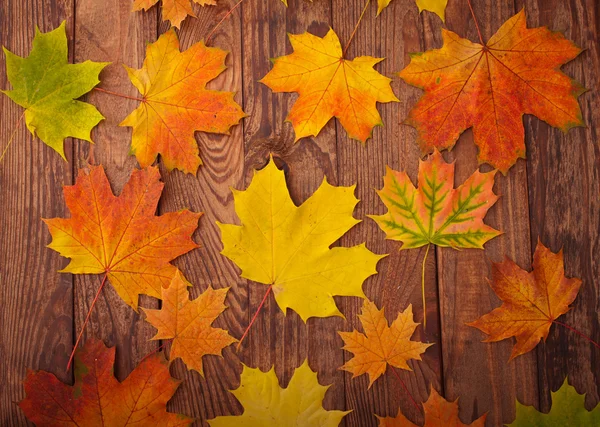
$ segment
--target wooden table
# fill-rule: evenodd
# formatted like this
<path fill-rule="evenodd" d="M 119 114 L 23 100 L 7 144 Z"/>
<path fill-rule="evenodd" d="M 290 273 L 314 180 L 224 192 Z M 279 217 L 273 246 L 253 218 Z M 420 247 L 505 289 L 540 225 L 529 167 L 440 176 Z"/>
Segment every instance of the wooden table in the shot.
<path fill-rule="evenodd" d="M 555 251 L 564 248 L 567 275 L 584 279 L 582 290 L 564 321 L 599 340 L 600 270 L 600 150 L 599 146 L 600 4 L 593 0 L 474 0 L 474 8 L 486 39 L 507 19 L 525 6 L 529 27 L 542 26 L 561 32 L 586 50 L 563 70 L 591 90 L 579 98 L 587 128 L 578 128 L 565 135 L 531 115 L 524 118 L 528 161 L 519 160 L 506 176 L 497 175 L 495 190 L 502 196 L 485 221 L 506 234 L 488 243 L 485 251 L 436 249 L 426 265 L 428 328 L 418 328 L 415 338 L 435 343 L 411 372 L 401 371 L 401 377 L 418 401 L 426 400 L 431 385 L 450 400 L 460 398 L 460 415 L 466 423 L 488 411 L 488 426 L 498 426 L 515 418 L 515 399 L 549 410 L 551 390 L 557 390 L 566 375 L 580 392 L 587 392 L 586 406 L 591 409 L 600 399 L 600 351 L 566 329 L 554 326 L 546 343 L 508 363 L 512 340 L 491 344 L 482 343 L 483 333 L 463 325 L 500 304 L 486 282 L 491 261 L 500 262 L 506 255 L 528 270 L 538 238 Z M 323 36 L 331 25 L 345 43 L 364 5 L 364 0 L 290 0 L 287 10 L 279 0 L 247 0 L 219 29 L 211 44 L 229 51 L 228 68 L 210 87 L 232 91 L 249 116 L 227 136 L 196 134 L 204 164 L 196 176 L 161 170 L 166 187 L 158 209 L 160 213 L 186 208 L 206 213 L 194 238 L 203 246 L 175 261 L 194 285 L 192 298 L 206 288 L 231 286 L 226 313 L 215 323 L 240 338 L 266 289 L 241 279 L 234 264 L 220 254 L 220 236 L 215 221 L 236 222 L 230 187 L 245 189 L 255 169 L 265 165 L 271 152 L 285 172 L 294 201 L 301 204 L 318 186 L 324 175 L 337 186 L 358 183 L 358 218 L 385 211 L 373 188 L 381 188 L 385 166 L 406 170 L 416 179 L 418 154 L 415 130 L 401 123 L 422 92 L 395 77 L 392 86 L 401 102 L 379 105 L 385 124 L 365 146 L 348 138 L 337 120 L 330 121 L 319 136 L 295 143 L 291 125 L 283 121 L 297 96 L 273 93 L 258 81 L 271 68 L 268 59 L 291 52 L 286 33 L 310 32 Z M 89 163 L 104 165 L 115 192 L 120 191 L 137 162 L 129 153 L 130 129 L 116 126 L 137 104 L 94 91 L 86 98 L 108 118 L 93 131 L 94 145 L 69 139 L 66 143 L 67 162 L 21 127 L 0 169 L 0 425 L 26 425 L 26 419 L 15 404 L 25 396 L 21 382 L 28 368 L 51 371 L 64 381 L 72 381 L 72 373 L 64 370 L 73 342 L 101 280 L 96 276 L 74 276 L 56 272 L 68 262 L 46 246 L 51 238 L 41 219 L 67 215 L 61 186 L 73 184 L 77 169 Z M 322 384 L 333 384 L 325 398 L 326 409 L 354 409 L 345 419 L 346 426 L 375 426 L 377 415 L 395 415 L 399 409 L 417 421 L 422 419 L 390 371 L 369 389 L 366 375 L 355 379 L 337 368 L 349 358 L 336 331 L 356 328 L 361 302 L 358 298 L 335 298 L 346 318 L 312 319 L 305 325 L 291 310 L 286 317 L 270 298 L 239 354 L 227 347 L 223 358 L 205 357 L 206 379 L 187 371 L 179 360 L 172 365 L 172 375 L 184 380 L 168 408 L 204 420 L 220 415 L 241 413 L 242 407 L 227 390 L 237 388 L 242 363 L 265 370 L 274 365 L 283 386 L 307 356 Z M 36 26 L 47 32 L 66 20 L 72 61 L 113 61 L 102 74 L 102 88 L 133 96 L 137 94 L 120 63 L 140 68 L 146 45 L 167 29 L 156 6 L 146 13 L 132 13 L 130 0 L 0 0 L 0 43 L 19 55 L 28 55 Z M 386 58 L 377 69 L 389 77 L 409 63 L 408 53 L 441 47 L 441 19 L 430 13 L 419 14 L 413 0 L 394 0 L 379 18 L 375 17 L 376 5 L 371 5 L 348 52 L 349 59 L 363 54 Z M 374 222 L 366 219 L 339 241 L 344 246 L 365 242 L 373 252 L 391 254 L 379 263 L 379 274 L 367 280 L 363 289 L 379 306 L 383 304 L 390 319 L 412 302 L 417 320 L 422 320 L 420 274 L 425 248 L 399 252 L 399 242 L 386 241 Z M 155 330 L 118 298 L 112 287 L 105 288 L 84 334 L 117 346 L 116 376 L 121 380 L 159 343 L 148 341 Z M 199 19 L 187 18 L 180 31 L 183 49 L 204 38 L 234 3 L 220 0 L 216 7 L 195 7 Z M 476 42 L 476 30 L 465 0 L 449 0 L 445 27 Z M 446 159 L 457 159 L 457 184 L 463 181 L 478 167 L 471 130 L 466 132 Z M 5 146 L 23 109 L 0 95 L 0 148 Z M 3 62 L 0 68 L 0 88 L 9 89 Z M 142 297 L 142 306 L 157 306 L 157 301 Z"/>

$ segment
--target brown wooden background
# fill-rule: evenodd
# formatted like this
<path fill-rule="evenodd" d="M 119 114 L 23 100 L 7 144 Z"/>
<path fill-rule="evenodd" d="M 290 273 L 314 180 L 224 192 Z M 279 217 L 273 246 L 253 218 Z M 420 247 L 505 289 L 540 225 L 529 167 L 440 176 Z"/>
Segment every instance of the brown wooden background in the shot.
<path fill-rule="evenodd" d="M 566 374 L 580 393 L 587 393 L 586 405 L 590 410 L 600 400 L 600 351 L 567 330 L 553 326 L 547 343 L 507 364 L 512 342 L 482 344 L 483 333 L 463 325 L 500 304 L 486 282 L 490 261 L 501 261 L 505 254 L 527 269 L 538 238 L 555 252 L 564 246 L 567 275 L 583 278 L 584 286 L 564 321 L 599 341 L 600 269 L 600 152 L 599 148 L 600 4 L 595 0 L 473 0 L 474 8 L 486 39 L 523 6 L 527 10 L 529 26 L 549 26 L 587 50 L 563 69 L 591 90 L 579 98 L 587 126 L 564 134 L 533 117 L 524 117 L 528 161 L 519 160 L 506 177 L 497 176 L 495 190 L 502 196 L 485 221 L 506 233 L 487 244 L 485 251 L 437 249 L 427 262 L 428 329 L 418 328 L 416 338 L 435 343 L 411 372 L 400 373 L 418 402 L 427 399 L 430 384 L 450 400 L 460 397 L 460 415 L 466 423 L 488 411 L 489 427 L 514 420 L 515 399 L 548 411 L 551 391 L 560 387 Z M 279 0 L 246 0 L 217 33 L 210 44 L 230 51 L 227 71 L 209 86 L 233 91 L 249 117 L 228 136 L 196 134 L 204 165 L 195 176 L 162 170 L 166 186 L 158 211 L 165 212 L 185 208 L 206 212 L 195 238 L 203 246 L 175 261 L 195 286 L 193 298 L 210 284 L 216 287 L 233 286 L 228 298 L 229 310 L 216 322 L 239 339 L 266 288 L 239 279 L 235 265 L 219 254 L 221 243 L 215 221 L 236 222 L 229 186 L 245 189 L 253 169 L 264 166 L 271 151 L 285 170 L 293 199 L 300 204 L 319 186 L 324 174 L 334 185 L 358 184 L 357 218 L 385 211 L 373 189 L 380 188 L 386 164 L 416 176 L 418 155 L 413 128 L 400 124 L 422 92 L 394 78 L 393 88 L 401 103 L 378 105 L 385 123 L 365 146 L 348 138 L 337 121 L 331 120 L 318 137 L 294 143 L 292 127 L 283 120 L 297 96 L 273 93 L 258 81 L 270 68 L 269 58 L 291 52 L 286 33 L 311 32 L 322 36 L 331 25 L 345 44 L 366 0 L 290 0 L 287 10 Z M 45 247 L 51 238 L 40 217 L 67 216 L 61 186 L 73 183 L 77 168 L 89 163 L 103 164 L 116 193 L 120 191 L 137 161 L 129 155 L 130 129 L 116 126 L 137 104 L 96 91 L 87 97 L 107 118 L 92 133 L 97 145 L 68 140 L 65 145 L 69 164 L 21 127 L 0 169 L 0 425 L 26 425 L 26 419 L 15 404 L 25 396 L 21 382 L 28 368 L 48 370 L 67 382 L 73 375 L 64 369 L 75 338 L 101 279 L 57 273 L 68 261 Z M 361 299 L 336 298 L 347 318 L 311 319 L 306 326 L 293 311 L 285 317 L 270 298 L 239 355 L 229 346 L 223 357 L 205 357 L 206 379 L 187 371 L 179 360 L 172 365 L 172 374 L 184 380 L 168 408 L 198 418 L 198 425 L 217 415 L 240 414 L 243 408 L 227 390 L 237 388 L 242 363 L 265 370 L 274 364 L 283 386 L 307 355 L 322 384 L 333 384 L 326 396 L 325 408 L 355 410 L 344 419 L 347 426 L 375 426 L 375 415 L 396 415 L 398 408 L 418 423 L 422 420 L 390 371 L 368 391 L 366 375 L 351 381 L 351 375 L 336 369 L 349 358 L 336 331 L 356 328 Z M 47 32 L 66 20 L 72 61 L 113 61 L 101 76 L 103 88 L 130 95 L 137 95 L 120 64 L 141 67 L 146 45 L 168 28 L 156 7 L 145 13 L 131 13 L 131 0 L 0 0 L 0 43 L 22 57 L 29 53 L 36 25 Z M 372 3 L 347 54 L 349 58 L 363 54 L 387 58 L 377 69 L 389 77 L 408 63 L 408 53 L 441 46 L 441 19 L 427 11 L 420 15 L 413 0 L 394 0 L 378 19 Z M 342 246 L 365 242 L 373 252 L 392 254 L 379 263 L 379 273 L 364 284 L 367 295 L 385 308 L 389 319 L 411 302 L 421 320 L 420 271 L 424 248 L 400 252 L 398 242 L 387 242 L 374 222 L 367 219 L 341 239 Z M 122 380 L 158 343 L 148 341 L 155 331 L 118 298 L 110 286 L 105 288 L 85 333 L 117 347 L 116 375 Z M 195 7 L 199 19 L 187 18 L 179 32 L 184 49 L 206 36 L 234 1 L 219 0 L 217 7 Z M 445 27 L 476 42 L 477 35 L 465 0 L 449 0 Z M 464 181 L 478 166 L 471 131 L 467 131 L 446 159 L 457 159 L 457 183 Z M 23 109 L 0 95 L 0 148 L 4 147 Z M 0 68 L 0 88 L 9 89 L 3 61 Z M 157 305 L 149 298 L 143 298 L 142 306 Z"/>

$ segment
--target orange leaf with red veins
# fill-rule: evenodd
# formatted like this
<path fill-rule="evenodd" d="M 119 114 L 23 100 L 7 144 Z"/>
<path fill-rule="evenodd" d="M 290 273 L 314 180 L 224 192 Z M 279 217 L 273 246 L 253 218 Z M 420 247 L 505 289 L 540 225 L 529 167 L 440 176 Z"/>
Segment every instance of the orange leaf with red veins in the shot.
<path fill-rule="evenodd" d="M 345 344 L 344 349 L 355 355 L 340 368 L 353 374 L 353 378 L 365 373 L 369 374 L 369 389 L 375 380 L 385 373 L 388 365 L 407 370 L 412 370 L 406 362 L 410 359 L 421 360 L 421 355 L 431 344 L 410 340 L 418 324 L 413 321 L 412 304 L 403 312 L 399 313 L 397 317 L 389 327 L 384 314 L 384 309 L 378 310 L 373 302 L 365 300 L 362 309 L 362 313 L 358 316 L 365 332 L 364 334 L 355 330 L 351 332 L 338 332 Z"/>
<path fill-rule="evenodd" d="M 578 278 L 567 279 L 564 274 L 564 263 L 562 250 L 558 253 L 553 253 L 538 241 L 534 255 L 532 272 L 525 271 L 507 257 L 503 263 L 492 263 L 491 287 L 503 303 L 500 307 L 468 324 L 481 330 L 490 336 L 484 342 L 495 342 L 515 336 L 516 340 L 510 359 L 531 351 L 542 338 L 546 339 L 553 321 L 570 310 L 569 306 L 577 296 L 582 282 Z"/>
<path fill-rule="evenodd" d="M 521 11 L 504 24 L 485 46 L 462 38 L 450 31 L 442 29 L 443 48 L 411 55 L 411 63 L 399 74 L 407 83 L 425 89 L 425 94 L 411 111 L 406 123 L 416 128 L 420 134 L 418 142 L 423 153 L 451 148 L 464 130 L 473 126 L 474 139 L 479 149 L 478 159 L 482 163 L 488 163 L 505 174 L 519 157 L 525 158 L 523 114 L 532 114 L 565 132 L 574 127 L 584 125 L 577 97 L 584 91 L 581 85 L 561 72 L 559 67 L 576 57 L 582 50 L 561 35 L 544 27 L 527 29 L 525 12 Z"/>
<path fill-rule="evenodd" d="M 166 412 L 166 404 L 181 383 L 170 376 L 167 362 L 162 354 L 153 354 L 145 358 L 122 383 L 118 382 L 113 373 L 115 354 L 115 348 L 106 348 L 101 341 L 90 339 L 76 355 L 74 372 L 75 382 L 73 386 L 62 383 L 53 374 L 42 371 L 29 371 L 24 382 L 26 397 L 19 405 L 29 420 L 39 426 L 59 427 L 78 426 L 108 426 L 112 427 L 137 426 L 189 426 L 194 420 L 183 415 Z"/>
<path fill-rule="evenodd" d="M 487 413 L 470 424 L 466 424 L 461 421 L 459 417 L 459 412 L 458 399 L 452 402 L 448 401 L 439 395 L 435 389 L 431 388 L 431 392 L 429 398 L 423 405 L 425 420 L 423 427 L 484 427 Z M 397 417 L 377 417 L 379 420 L 379 427 L 416 427 L 418 426 L 410 421 L 399 411 Z"/>
<path fill-rule="evenodd" d="M 274 59 L 273 69 L 260 81 L 276 92 L 297 92 L 299 96 L 286 119 L 292 123 L 296 136 L 296 141 L 304 137 L 318 135 L 320 131 L 332 117 L 337 117 L 350 137 L 365 142 L 371 135 L 374 126 L 384 126 L 376 107 L 377 102 L 398 102 L 390 86 L 390 79 L 377 72 L 373 67 L 384 59 L 364 56 L 349 60 L 345 59 L 339 39 L 335 32 L 330 29 L 326 36 L 321 38 L 308 33 L 288 36 L 294 50 L 292 54 Z"/>
<path fill-rule="evenodd" d="M 202 357 L 206 355 L 220 355 L 223 348 L 237 341 L 225 330 L 212 327 L 212 323 L 225 309 L 224 301 L 229 288 L 215 290 L 210 287 L 194 300 L 189 300 L 188 283 L 178 271 L 167 289 L 162 288 L 162 306 L 160 310 L 142 308 L 146 316 L 146 320 L 159 330 L 153 339 L 173 339 L 170 354 L 171 361 L 180 357 L 189 369 L 193 369 L 203 375 L 202 362 Z"/>
<path fill-rule="evenodd" d="M 191 0 L 162 0 L 162 12 L 163 20 L 165 21 L 169 20 L 172 26 L 179 28 L 183 20 L 188 16 L 196 17 L 191 4 Z M 159 0 L 134 0 L 133 9 L 134 11 L 147 10 L 159 2 Z M 216 5 L 216 0 L 193 0 L 196 4 L 205 5 Z"/>
<path fill-rule="evenodd" d="M 225 58 L 228 53 L 218 48 L 206 47 L 203 42 L 198 42 L 185 51 L 180 53 L 179 40 L 173 28 L 159 37 L 156 42 L 148 45 L 143 67 L 137 71 L 126 67 L 131 81 L 143 96 L 142 103 L 120 125 L 133 127 L 131 151 L 136 157 L 142 168 L 151 165 L 160 153 L 167 170 L 178 169 L 188 173 L 196 173 L 201 162 L 197 143 L 194 136 L 195 131 L 224 134 L 229 134 L 229 129 L 245 116 L 241 108 L 234 100 L 234 93 L 206 89 L 206 84 L 221 74 L 225 69 Z"/>
<path fill-rule="evenodd" d="M 53 238 L 48 247 L 72 260 L 61 272 L 77 274 L 106 274 L 109 281 L 123 300 L 137 312 L 138 294 L 146 294 L 157 298 L 161 298 L 161 288 L 169 284 L 177 270 L 169 261 L 197 247 L 191 238 L 192 233 L 196 230 L 201 213 L 194 213 L 186 210 L 154 216 L 164 184 L 160 182 L 159 170 L 154 167 L 134 171 L 119 197 L 114 195 L 102 166 L 91 166 L 89 173 L 80 169 L 75 185 L 64 187 L 65 201 L 71 214 L 71 218 L 44 219 Z"/>

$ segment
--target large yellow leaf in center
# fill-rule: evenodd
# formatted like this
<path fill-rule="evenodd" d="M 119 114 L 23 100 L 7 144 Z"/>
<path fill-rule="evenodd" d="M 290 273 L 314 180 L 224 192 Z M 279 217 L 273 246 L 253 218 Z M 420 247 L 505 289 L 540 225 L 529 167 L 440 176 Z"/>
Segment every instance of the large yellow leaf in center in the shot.
<path fill-rule="evenodd" d="M 376 264 L 383 256 L 372 253 L 363 244 L 349 248 L 342 247 L 328 248 L 360 220 L 353 218 L 352 213 L 358 201 L 354 195 L 354 187 L 333 187 L 325 180 L 313 195 L 299 207 L 293 203 L 286 186 L 284 173 L 271 161 L 263 170 L 257 171 L 248 189 L 244 191 L 233 190 L 236 212 L 243 225 L 218 224 L 221 229 L 224 248 L 222 253 L 236 263 L 242 269 L 242 277 L 265 284 L 272 285 L 275 298 L 280 308 L 285 312 L 288 307 L 297 312 L 304 321 L 311 317 L 342 316 L 335 304 L 333 295 L 365 297 L 362 288 L 363 280 L 376 273 Z"/>

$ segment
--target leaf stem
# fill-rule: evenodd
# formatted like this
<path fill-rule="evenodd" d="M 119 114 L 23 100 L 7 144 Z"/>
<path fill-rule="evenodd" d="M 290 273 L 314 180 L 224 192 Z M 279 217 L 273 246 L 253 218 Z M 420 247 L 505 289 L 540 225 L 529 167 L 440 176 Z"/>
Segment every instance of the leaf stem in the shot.
<path fill-rule="evenodd" d="M 9 140 L 0 157 L 0 163 L 2 162 L 8 149 L 13 141 L 16 135 L 16 134 L 22 123 L 26 110 L 24 110 L 22 114 L 18 120 L 17 124 L 9 139 Z"/>
<path fill-rule="evenodd" d="M 151 352 L 149 353 L 140 360 L 140 364 L 149 357 L 158 352 L 162 349 L 168 344 L 172 343 L 173 341 L 173 339 L 166 339 L 161 345 Z"/>
<path fill-rule="evenodd" d="M 425 281 L 425 276 L 426 262 L 431 244 L 430 242 L 427 247 L 425 255 L 423 259 L 422 266 L 422 275 L 421 279 L 422 291 L 423 316 L 423 328 L 426 329 L 427 323 L 426 319 L 427 315 L 426 304 Z"/>
<path fill-rule="evenodd" d="M 367 0 L 367 1 L 363 10 L 361 14 L 347 43 L 343 51 L 343 56 L 344 58 L 349 47 L 351 42 L 353 39 L 362 20 L 365 14 L 370 3 L 370 0 Z"/>
<path fill-rule="evenodd" d="M 87 314 L 83 325 L 70 356 L 67 366 L 67 371 L 69 370 L 75 354 L 77 348 L 81 340 L 84 331 L 87 324 L 89 320 L 93 309 L 106 282 L 107 280 L 108 272 L 106 272 L 103 279 L 99 289 L 98 290 Z"/>
<path fill-rule="evenodd" d="M 584 338 L 598 348 L 600 348 L 600 344 L 599 344 L 586 335 L 574 328 L 564 323 L 554 320 L 553 323 L 560 325 L 574 332 Z"/>
<path fill-rule="evenodd" d="M 407 394 L 414 407 L 421 413 L 423 413 L 423 412 L 415 400 L 405 384 L 399 375 L 394 366 L 390 365 L 388 366 L 390 366 L 393 373 L 397 379 L 400 383 L 404 390 Z"/>
<path fill-rule="evenodd" d="M 115 96 L 127 99 L 134 100 L 141 102 L 146 102 L 144 98 L 133 97 L 125 95 L 98 87 L 94 87 L 93 89 L 97 91 L 101 92 Z"/>
<path fill-rule="evenodd" d="M 208 43 L 208 42 L 218 28 L 235 10 L 244 0 L 239 0 L 223 17 L 215 26 L 211 31 L 206 38 L 206 42 L 204 43 Z"/>
<path fill-rule="evenodd" d="M 272 290 L 272 285 L 270 285 L 265 294 L 251 321 L 246 329 L 243 334 L 236 348 L 236 351 L 240 351 L 239 350 L 243 341 L 248 334 L 250 329 L 256 320 L 257 317 L 260 311 L 265 303 L 267 299 L 267 298 Z"/>
<path fill-rule="evenodd" d="M 472 6 L 471 0 L 467 0 L 470 11 L 475 23 L 476 28 L 478 33 L 479 38 L 482 45 L 485 46 L 485 44 L 477 19 L 475 15 L 474 10 Z"/>

